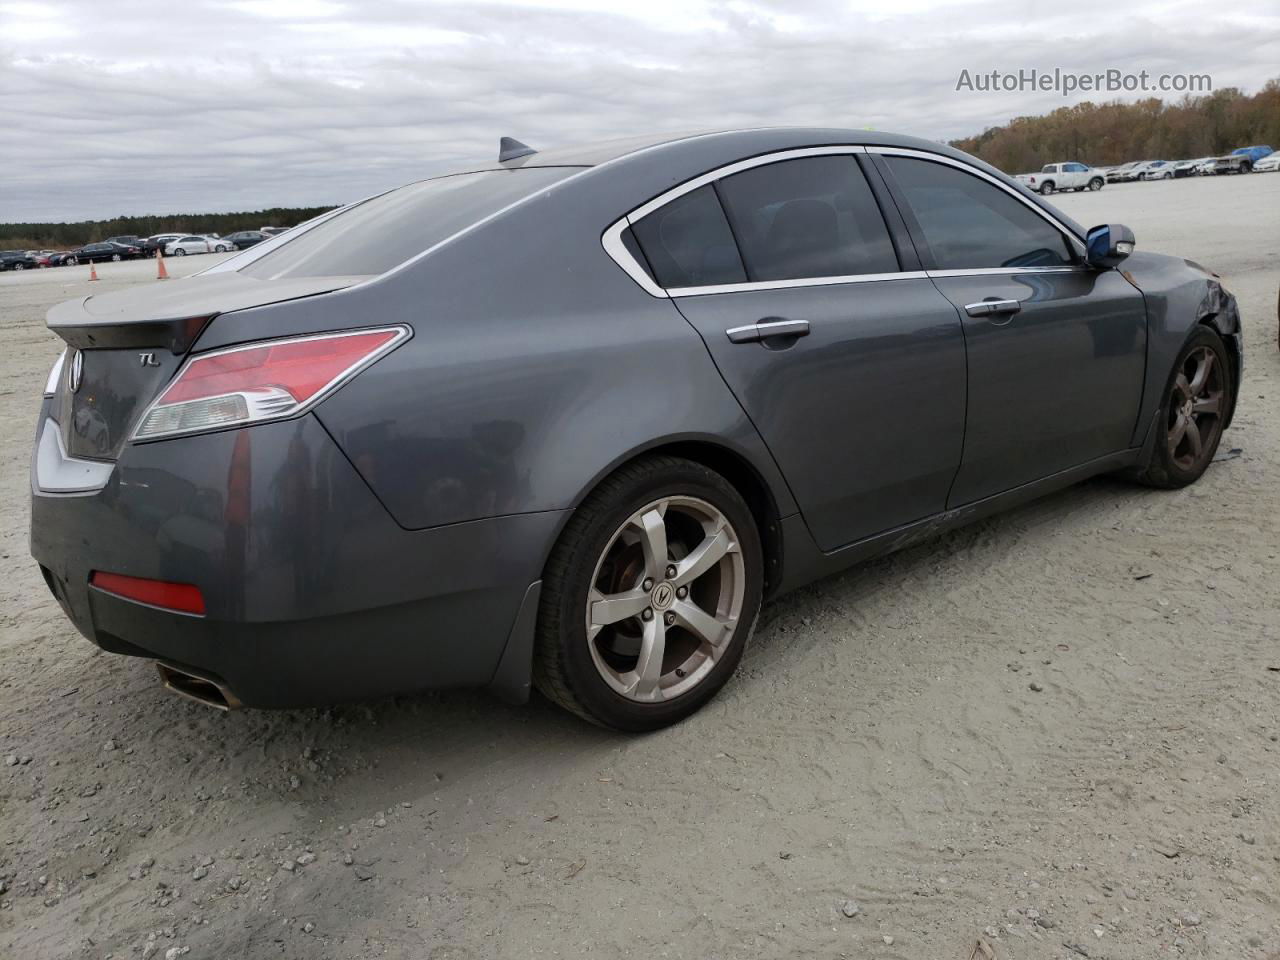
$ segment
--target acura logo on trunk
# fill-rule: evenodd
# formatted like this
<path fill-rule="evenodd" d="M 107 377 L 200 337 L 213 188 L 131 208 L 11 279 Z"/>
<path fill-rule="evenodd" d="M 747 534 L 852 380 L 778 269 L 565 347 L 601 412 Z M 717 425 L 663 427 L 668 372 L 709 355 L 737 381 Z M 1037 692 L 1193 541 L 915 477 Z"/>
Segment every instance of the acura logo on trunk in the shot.
<path fill-rule="evenodd" d="M 141 365 L 145 367 L 156 367 L 160 366 L 155 354 L 152 352 L 139 353 L 139 360 Z"/>
<path fill-rule="evenodd" d="M 71 365 L 68 383 L 70 391 L 74 393 L 78 391 L 82 382 L 83 370 L 83 352 L 77 351 L 74 356 Z"/>

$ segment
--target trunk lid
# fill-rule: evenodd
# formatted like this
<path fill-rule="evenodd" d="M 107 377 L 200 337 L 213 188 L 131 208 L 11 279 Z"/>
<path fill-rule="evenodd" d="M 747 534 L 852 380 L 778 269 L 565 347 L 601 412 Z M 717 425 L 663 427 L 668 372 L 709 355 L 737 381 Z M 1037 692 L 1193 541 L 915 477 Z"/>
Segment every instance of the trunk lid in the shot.
<path fill-rule="evenodd" d="M 315 277 L 280 280 L 259 280 L 229 272 L 148 285 L 69 301 L 52 308 L 47 317 L 48 327 L 68 344 L 69 350 L 53 403 L 53 415 L 59 426 L 67 454 L 79 459 L 115 460 L 136 419 L 173 376 L 201 332 L 218 314 L 329 292 L 359 282 L 364 277 Z"/>

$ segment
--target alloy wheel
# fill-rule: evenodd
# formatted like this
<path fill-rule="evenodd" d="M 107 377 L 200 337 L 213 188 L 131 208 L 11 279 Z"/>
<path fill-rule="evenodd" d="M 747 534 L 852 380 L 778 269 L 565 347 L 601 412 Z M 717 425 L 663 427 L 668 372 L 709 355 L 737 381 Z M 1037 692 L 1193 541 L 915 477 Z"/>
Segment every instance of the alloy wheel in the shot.
<path fill-rule="evenodd" d="M 586 603 L 586 636 L 594 666 L 611 689 L 631 701 L 646 702 L 669 700 L 693 689 L 708 676 L 728 647 L 741 617 L 747 581 L 738 535 L 726 516 L 712 504 L 694 497 L 674 496 L 655 500 L 635 512 L 615 532 L 596 565 Z"/>
<path fill-rule="evenodd" d="M 1214 350 L 1207 346 L 1200 346 L 1189 353 L 1175 379 L 1168 406 L 1168 447 L 1171 460 L 1179 467 L 1185 470 L 1195 467 L 1206 453 L 1213 450 L 1216 435 L 1222 428 L 1225 397 L 1222 363 Z"/>

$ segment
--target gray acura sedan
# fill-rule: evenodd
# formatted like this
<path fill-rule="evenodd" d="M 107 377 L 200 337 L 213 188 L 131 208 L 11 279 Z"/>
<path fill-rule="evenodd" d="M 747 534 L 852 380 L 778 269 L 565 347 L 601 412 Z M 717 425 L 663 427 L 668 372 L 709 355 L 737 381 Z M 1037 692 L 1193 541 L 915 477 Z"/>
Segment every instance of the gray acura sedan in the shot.
<path fill-rule="evenodd" d="M 32 551 L 53 594 L 80 631 L 106 651 L 154 659 L 170 688 L 216 706 L 286 707 L 449 686 L 478 686 L 523 701 L 532 687 L 586 719 L 624 730 L 653 729 L 690 715 L 724 686 L 741 658 L 764 600 L 853 564 L 1106 471 L 1176 488 L 1203 474 L 1232 416 L 1243 358 L 1237 305 L 1215 275 L 1188 260 L 1134 250 L 1134 235 L 1117 223 L 1086 230 L 994 168 L 945 146 L 900 136 L 833 129 L 768 129 L 627 141 L 541 154 L 508 140 L 496 165 L 420 182 L 341 208 L 187 279 L 78 299 L 52 309 L 47 323 L 68 345 L 47 382 L 32 459 Z"/>

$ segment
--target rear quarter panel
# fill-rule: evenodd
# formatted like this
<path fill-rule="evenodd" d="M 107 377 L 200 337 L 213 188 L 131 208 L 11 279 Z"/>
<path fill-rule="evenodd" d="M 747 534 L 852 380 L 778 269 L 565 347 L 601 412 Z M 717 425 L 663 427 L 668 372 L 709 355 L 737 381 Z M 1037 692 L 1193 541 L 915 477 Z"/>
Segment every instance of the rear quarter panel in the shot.
<path fill-rule="evenodd" d="M 223 342 L 266 329 L 295 332 L 405 322 L 415 336 L 316 408 L 316 415 L 401 526 L 416 529 L 499 515 L 563 509 L 574 505 L 612 468 L 644 449 L 679 440 L 711 440 L 745 458 L 768 483 L 782 514 L 795 510 L 780 476 L 755 430 L 720 376 L 699 337 L 669 301 L 644 293 L 603 251 L 599 236 L 618 215 L 617 198 L 587 183 L 582 189 L 550 191 L 393 274 L 346 291 L 219 317 L 209 329 Z"/>

